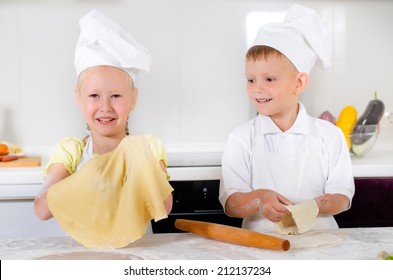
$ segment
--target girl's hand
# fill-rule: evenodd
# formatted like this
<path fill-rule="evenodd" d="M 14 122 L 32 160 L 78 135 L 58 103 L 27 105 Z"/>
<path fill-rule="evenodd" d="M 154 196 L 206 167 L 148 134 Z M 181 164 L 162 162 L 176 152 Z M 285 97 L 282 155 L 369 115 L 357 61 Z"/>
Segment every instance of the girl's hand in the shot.
<path fill-rule="evenodd" d="M 50 167 L 47 175 L 44 180 L 40 193 L 36 197 L 34 201 L 34 210 L 37 217 L 41 220 L 47 220 L 52 218 L 53 216 L 49 208 L 47 200 L 47 193 L 50 187 L 54 184 L 64 179 L 71 175 L 64 166 L 63 164 L 59 163 L 55 163 Z"/>

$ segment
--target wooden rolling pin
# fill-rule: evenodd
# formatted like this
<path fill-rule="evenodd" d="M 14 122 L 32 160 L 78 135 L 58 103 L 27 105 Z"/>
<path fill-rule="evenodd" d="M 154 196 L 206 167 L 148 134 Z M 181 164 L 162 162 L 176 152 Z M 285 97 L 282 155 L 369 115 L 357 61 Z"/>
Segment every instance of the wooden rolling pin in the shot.
<path fill-rule="evenodd" d="M 240 228 L 220 224 L 205 222 L 182 219 L 175 219 L 175 227 L 180 230 L 189 232 L 212 239 L 240 245 L 261 248 L 275 250 L 280 250 L 287 251 L 290 247 L 290 243 L 288 240 L 269 235 Z"/>

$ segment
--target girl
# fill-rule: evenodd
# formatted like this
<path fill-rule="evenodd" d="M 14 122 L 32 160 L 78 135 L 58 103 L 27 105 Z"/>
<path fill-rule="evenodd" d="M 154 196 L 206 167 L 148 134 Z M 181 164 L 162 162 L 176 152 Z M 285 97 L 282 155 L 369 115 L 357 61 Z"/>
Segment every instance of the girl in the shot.
<path fill-rule="evenodd" d="M 61 141 L 57 146 L 45 170 L 47 174 L 44 180 L 42 190 L 35 200 L 34 206 L 37 217 L 42 220 L 50 219 L 52 215 L 48 207 L 46 194 L 50 186 L 69 176 L 77 171 L 95 154 L 103 154 L 111 151 L 116 148 L 123 139 L 128 133 L 127 127 L 129 114 L 135 106 L 137 101 L 138 90 L 134 85 L 132 80 L 129 74 L 123 70 L 113 66 L 103 65 L 91 67 L 83 71 L 79 76 L 77 83 L 76 94 L 77 102 L 84 115 L 91 134 L 83 139 L 77 138 L 67 138 Z M 167 162 L 164 148 L 159 139 L 146 135 L 147 138 L 162 168 L 163 172 L 166 172 L 166 166 Z M 168 214 L 171 209 L 172 201 L 171 194 L 165 201 L 165 206 Z"/>
<path fill-rule="evenodd" d="M 138 89 L 133 85 L 138 72 L 149 70 L 151 59 L 149 52 L 141 45 L 136 42 L 132 36 L 113 21 L 94 10 L 80 20 L 81 33 L 77 44 L 74 63 L 77 72 L 76 101 L 83 114 L 90 134 L 84 138 L 66 138 L 58 143 L 50 160 L 45 169 L 46 174 L 41 191 L 35 199 L 34 207 L 37 217 L 42 220 L 47 220 L 54 216 L 63 229 L 79 242 L 90 247 L 122 247 L 143 235 L 151 219 L 159 220 L 166 217 L 172 206 L 172 188 L 169 184 L 166 172 L 167 160 L 163 144 L 159 139 L 149 135 L 128 135 L 128 116 L 137 103 Z"/>

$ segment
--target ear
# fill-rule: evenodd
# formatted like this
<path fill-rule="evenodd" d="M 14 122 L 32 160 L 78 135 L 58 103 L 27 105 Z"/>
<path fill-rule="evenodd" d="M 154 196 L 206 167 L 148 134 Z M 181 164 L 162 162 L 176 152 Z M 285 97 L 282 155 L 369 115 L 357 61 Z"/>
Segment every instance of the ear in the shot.
<path fill-rule="evenodd" d="M 130 111 L 132 111 L 135 107 L 137 102 L 138 96 L 138 92 L 139 92 L 137 87 L 134 87 L 132 95 L 133 95 L 132 101 L 131 104 Z"/>
<path fill-rule="evenodd" d="M 81 95 L 78 88 L 76 88 L 75 91 L 75 96 L 76 102 L 79 108 L 82 109 L 82 106 Z"/>
<path fill-rule="evenodd" d="M 309 82 L 309 74 L 308 74 L 304 72 L 299 72 L 297 75 L 297 80 L 295 90 L 295 94 L 298 95 L 302 92 L 304 91 L 307 86 Z"/>

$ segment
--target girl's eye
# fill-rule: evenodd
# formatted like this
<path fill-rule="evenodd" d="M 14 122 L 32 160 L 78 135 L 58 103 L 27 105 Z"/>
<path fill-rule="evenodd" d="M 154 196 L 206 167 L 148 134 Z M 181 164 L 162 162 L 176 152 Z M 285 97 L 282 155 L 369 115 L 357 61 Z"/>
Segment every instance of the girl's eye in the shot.
<path fill-rule="evenodd" d="M 251 84 L 255 82 L 255 80 L 251 79 L 247 79 L 247 83 Z"/>
<path fill-rule="evenodd" d="M 266 79 L 267 82 L 272 82 L 276 80 L 277 79 L 269 77 L 267 78 Z"/>
<path fill-rule="evenodd" d="M 94 93 L 92 94 L 90 94 L 89 97 L 93 98 L 97 98 L 100 96 L 98 94 Z"/>
<path fill-rule="evenodd" d="M 119 94 L 114 94 L 110 97 L 113 98 L 119 98 L 122 96 Z"/>

